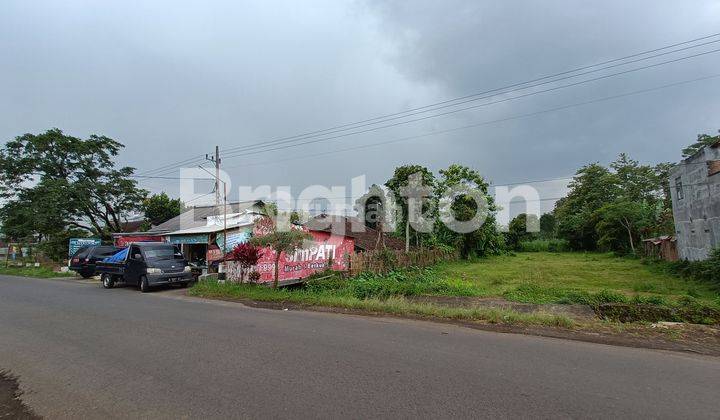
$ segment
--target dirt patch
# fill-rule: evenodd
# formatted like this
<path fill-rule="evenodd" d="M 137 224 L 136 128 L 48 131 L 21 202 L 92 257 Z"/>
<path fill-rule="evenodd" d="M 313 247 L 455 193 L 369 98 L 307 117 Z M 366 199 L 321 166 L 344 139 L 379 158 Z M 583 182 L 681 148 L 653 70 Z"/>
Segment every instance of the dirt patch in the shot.
<path fill-rule="evenodd" d="M 186 295 L 192 298 L 221 300 L 240 303 L 250 307 L 279 310 L 305 310 L 318 312 L 422 320 L 456 325 L 493 332 L 523 334 L 629 347 L 674 351 L 711 356 L 720 356 L 720 327 L 690 324 L 666 325 L 666 323 L 656 324 L 623 324 L 598 321 L 592 314 L 586 322 L 580 322 L 573 328 L 495 324 L 484 321 L 469 321 L 414 315 L 400 316 L 386 313 L 334 307 L 315 306 L 285 302 L 272 302 L 235 298 L 208 298 L 189 296 L 185 290 Z"/>
<path fill-rule="evenodd" d="M 0 419 L 10 419 L 33 420 L 42 418 L 32 412 L 20 399 L 21 395 L 18 384 L 17 379 L 4 371 L 0 371 Z"/>

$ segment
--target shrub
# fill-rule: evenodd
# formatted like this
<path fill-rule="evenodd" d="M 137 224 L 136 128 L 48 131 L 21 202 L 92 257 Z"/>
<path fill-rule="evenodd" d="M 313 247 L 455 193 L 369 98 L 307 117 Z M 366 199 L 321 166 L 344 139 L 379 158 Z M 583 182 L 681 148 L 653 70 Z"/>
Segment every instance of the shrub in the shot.
<path fill-rule="evenodd" d="M 518 250 L 525 252 L 566 252 L 571 250 L 569 244 L 566 240 L 560 239 L 535 239 L 535 240 L 519 242 Z"/>
<path fill-rule="evenodd" d="M 385 275 L 378 275 L 367 273 L 363 273 L 348 281 L 348 290 L 351 295 L 360 299 L 371 298 L 384 298 L 395 296 L 441 295 L 471 296 L 476 294 L 475 288 L 470 284 L 465 282 L 453 283 L 441 278 L 430 268 L 392 271 Z"/>
<path fill-rule="evenodd" d="M 235 246 L 226 256 L 226 260 L 237 261 L 242 267 L 247 268 L 256 265 L 258 261 L 262 256 L 262 252 L 260 248 L 255 247 L 248 243 L 243 243 Z"/>
<path fill-rule="evenodd" d="M 347 286 L 347 280 L 343 279 L 340 273 L 324 271 L 308 278 L 305 283 L 305 287 L 309 292 L 316 293 L 321 293 L 340 290 Z"/>
<path fill-rule="evenodd" d="M 260 280 L 261 274 L 257 271 L 253 271 L 249 273 L 249 280 L 254 283 L 258 282 Z"/>
<path fill-rule="evenodd" d="M 514 289 L 505 292 L 504 297 L 509 300 L 528 303 L 546 304 L 550 303 L 567 304 L 584 304 L 593 306 L 604 303 L 615 302 L 627 302 L 627 296 L 608 290 L 603 290 L 597 293 L 568 289 L 545 287 L 530 283 L 521 285 Z"/>
<path fill-rule="evenodd" d="M 711 253 L 708 259 L 703 261 L 680 261 L 668 263 L 667 268 L 672 273 L 678 275 L 709 283 L 720 289 L 720 248 L 716 248 Z"/>

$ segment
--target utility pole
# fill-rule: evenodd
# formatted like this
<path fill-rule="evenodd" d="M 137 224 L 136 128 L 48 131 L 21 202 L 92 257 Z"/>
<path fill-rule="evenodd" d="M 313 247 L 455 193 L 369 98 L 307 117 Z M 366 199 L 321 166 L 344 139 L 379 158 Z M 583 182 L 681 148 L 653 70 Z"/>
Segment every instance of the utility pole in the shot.
<path fill-rule="evenodd" d="M 206 154 L 205 159 L 213 163 L 215 167 L 215 188 L 214 186 L 215 194 L 215 203 L 217 208 L 221 207 L 220 206 L 220 202 L 221 198 L 219 187 L 220 171 L 220 167 L 221 161 L 219 153 L 219 146 L 215 145 L 215 152 L 213 156 Z"/>
<path fill-rule="evenodd" d="M 228 212 L 227 205 L 227 185 L 225 181 L 220 180 L 219 176 L 215 178 L 217 191 L 219 191 L 218 185 L 222 182 L 223 186 L 223 213 L 223 233 L 224 237 L 223 244 L 223 253 L 225 253 L 227 249 L 227 216 Z M 198 164 L 198 167 L 206 172 L 212 176 L 212 173 L 202 166 Z M 220 167 L 216 166 L 216 170 L 219 175 L 219 168 Z M 219 208 L 219 202 L 217 207 Z"/>

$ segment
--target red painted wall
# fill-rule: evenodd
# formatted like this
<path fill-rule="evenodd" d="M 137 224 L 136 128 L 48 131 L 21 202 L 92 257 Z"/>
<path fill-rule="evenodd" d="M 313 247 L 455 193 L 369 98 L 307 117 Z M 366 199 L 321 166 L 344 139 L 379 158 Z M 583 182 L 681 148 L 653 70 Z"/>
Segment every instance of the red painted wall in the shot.
<path fill-rule="evenodd" d="M 338 271 L 344 271 L 348 269 L 348 260 L 347 255 L 352 254 L 354 250 L 354 240 L 350 237 L 331 235 L 330 233 L 317 231 L 310 231 L 314 241 L 314 245 L 298 251 L 291 255 L 281 254 L 279 266 L 279 281 L 304 278 L 318 271 L 326 270 L 330 259 L 332 258 L 332 269 Z M 275 252 L 269 248 L 264 248 L 262 257 L 253 269 L 261 273 L 260 282 L 270 282 L 274 280 L 274 270 Z M 232 262 L 228 262 L 228 278 L 238 281 L 239 271 Z"/>

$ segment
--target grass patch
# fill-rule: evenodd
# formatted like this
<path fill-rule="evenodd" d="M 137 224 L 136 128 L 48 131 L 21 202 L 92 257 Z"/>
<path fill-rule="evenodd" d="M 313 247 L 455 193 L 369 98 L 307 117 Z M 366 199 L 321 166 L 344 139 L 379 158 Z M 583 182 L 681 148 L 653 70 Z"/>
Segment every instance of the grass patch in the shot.
<path fill-rule="evenodd" d="M 590 303 L 604 300 L 612 302 L 637 296 L 642 299 L 663 299 L 667 302 L 677 301 L 688 295 L 708 304 L 714 304 L 720 300 L 720 296 L 712 284 L 678 276 L 661 266 L 645 264 L 639 259 L 617 257 L 611 254 L 597 253 L 565 253 L 529 252 L 490 257 L 473 261 L 460 261 L 442 264 L 435 269 L 440 278 L 450 282 L 460 280 L 470 283 L 472 291 L 481 292 L 478 296 L 501 296 L 511 300 L 530 303 Z"/>
<path fill-rule="evenodd" d="M 451 307 L 444 303 L 423 303 L 407 298 L 415 296 L 500 297 L 510 301 L 537 304 L 582 304 L 591 306 L 599 316 L 611 319 L 647 321 L 663 320 L 713 324 L 720 322 L 720 298 L 712 285 L 674 275 L 640 260 L 599 253 L 560 253 L 532 252 L 468 261 L 451 262 L 428 268 L 417 268 L 395 271 L 385 275 L 364 274 L 351 278 L 343 278 L 337 273 L 319 273 L 308 280 L 304 288 L 274 290 L 264 287 L 234 284 L 201 283 L 190 293 L 200 296 L 222 298 L 236 298 L 344 308 L 401 315 L 429 316 L 443 318 L 551 325 L 565 325 L 567 318 L 541 314 L 525 314 L 493 308 Z"/>
<path fill-rule="evenodd" d="M 276 290 L 262 286 L 230 283 L 221 284 L 213 281 L 205 281 L 198 283 L 189 290 L 189 294 L 202 297 L 229 299 L 249 299 L 259 301 L 292 303 L 296 304 L 332 307 L 403 316 L 414 316 L 473 321 L 482 321 L 495 324 L 511 324 L 557 326 L 567 328 L 573 327 L 574 322 L 565 316 L 550 314 L 525 314 L 510 310 L 490 308 L 455 308 L 426 303 L 411 302 L 401 296 L 362 298 L 347 294 L 343 289 L 329 289 L 321 290 L 317 288 L 285 289 Z"/>
<path fill-rule="evenodd" d="M 44 266 L 36 267 L 0 267 L 0 275 L 8 275 L 28 277 L 42 278 L 65 277 L 73 277 L 76 275 L 70 272 L 66 273 L 55 272 L 52 268 Z"/>

